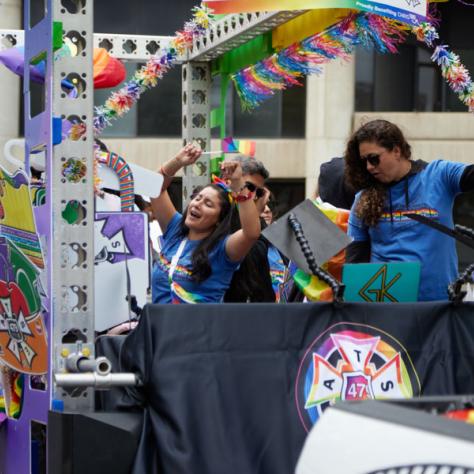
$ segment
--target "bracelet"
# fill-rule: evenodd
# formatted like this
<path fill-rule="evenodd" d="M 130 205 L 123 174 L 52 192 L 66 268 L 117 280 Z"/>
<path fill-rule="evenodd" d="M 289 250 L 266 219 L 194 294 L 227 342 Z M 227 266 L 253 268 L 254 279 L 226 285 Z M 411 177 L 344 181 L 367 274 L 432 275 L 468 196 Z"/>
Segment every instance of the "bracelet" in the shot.
<path fill-rule="evenodd" d="M 174 176 L 167 174 L 164 170 L 163 165 L 161 165 L 159 169 L 159 173 L 161 174 L 166 178 L 173 178 Z"/>
<path fill-rule="evenodd" d="M 239 193 L 234 196 L 233 196 L 235 201 L 238 203 L 253 199 L 253 197 L 254 193 L 250 192 L 246 193 L 248 194 L 243 194 L 242 191 L 247 188 L 243 188 Z"/>

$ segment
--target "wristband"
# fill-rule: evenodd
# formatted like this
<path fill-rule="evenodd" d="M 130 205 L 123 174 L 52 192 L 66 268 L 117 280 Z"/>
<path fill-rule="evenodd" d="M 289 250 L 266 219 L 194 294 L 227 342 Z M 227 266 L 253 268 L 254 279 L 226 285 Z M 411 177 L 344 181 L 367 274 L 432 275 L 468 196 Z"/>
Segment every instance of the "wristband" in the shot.
<path fill-rule="evenodd" d="M 245 188 L 238 193 L 238 194 L 234 196 L 234 200 L 238 203 L 253 199 L 253 193 L 251 192 L 246 193 L 248 194 L 243 194 L 243 190 L 247 188 Z"/>

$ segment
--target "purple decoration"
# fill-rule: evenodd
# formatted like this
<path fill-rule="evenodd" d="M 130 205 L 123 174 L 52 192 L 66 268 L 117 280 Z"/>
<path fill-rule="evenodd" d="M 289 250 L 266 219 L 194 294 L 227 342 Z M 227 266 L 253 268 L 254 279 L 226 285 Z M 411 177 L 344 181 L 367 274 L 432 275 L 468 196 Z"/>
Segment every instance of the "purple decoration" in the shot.
<path fill-rule="evenodd" d="M 2 63 L 9 69 L 16 74 L 22 77 L 24 76 L 24 47 L 13 47 L 0 52 L 0 63 Z M 44 83 L 44 61 L 42 68 L 40 63 L 35 66 L 30 66 L 30 77 L 31 81 L 39 83 Z"/>
<path fill-rule="evenodd" d="M 23 401 L 21 417 L 17 420 L 7 419 L 3 424 L 2 428 L 6 427 L 5 446 L 6 459 L 1 459 L 0 468 L 4 474 L 26 474 L 31 472 L 30 461 L 31 444 L 30 437 L 30 429 L 32 419 L 46 425 L 48 413 L 51 403 L 51 395 L 52 378 L 50 370 L 47 376 L 47 387 L 45 391 L 30 388 L 30 377 L 26 376 L 23 391 Z M 25 31 L 25 58 L 27 63 L 40 51 L 45 51 L 47 55 L 46 72 L 47 81 L 45 81 L 46 99 L 45 110 L 49 111 L 53 94 L 51 77 L 52 71 L 51 58 L 53 57 L 51 33 L 51 26 L 48 31 L 43 25 L 47 26 L 52 24 L 52 15 L 51 0 L 47 0 L 45 4 L 47 8 L 43 22 L 30 30 Z M 32 146 L 41 143 L 49 143 L 47 138 L 52 136 L 52 117 L 47 111 L 37 116 L 32 120 L 29 116 L 29 105 L 25 104 L 25 140 L 27 144 L 27 150 Z M 46 266 L 44 281 L 48 287 L 44 289 L 49 293 L 50 289 L 49 285 L 52 280 L 50 243 L 52 238 L 51 231 L 52 201 L 48 190 L 47 200 L 43 210 L 42 219 L 35 221 L 41 224 L 42 228 L 38 233 L 48 241 L 47 249 L 48 259 Z M 52 319 L 48 313 L 43 313 L 46 330 L 50 338 L 53 333 L 52 328 Z M 31 68 L 27 68 L 24 72 L 25 77 L 23 90 L 25 94 L 29 91 Z M 30 17 L 30 2 L 24 2 L 24 23 L 28 25 Z M 52 163 L 52 150 L 47 146 L 46 157 L 47 163 Z M 50 308 L 51 302 L 47 297 L 42 303 L 46 308 Z M 51 362 L 51 354 L 54 344 L 50 343 L 48 357 Z"/>
<path fill-rule="evenodd" d="M 5 281 L 14 281 L 14 272 L 9 260 L 9 252 L 7 240 L 5 237 L 0 237 L 0 280 Z"/>
<path fill-rule="evenodd" d="M 117 263 L 134 258 L 145 259 L 145 255 L 143 241 L 144 237 L 143 232 L 143 221 L 146 216 L 142 213 L 116 213 L 96 213 L 96 221 L 106 221 L 101 231 L 102 234 L 110 240 L 116 235 L 121 232 L 123 233 L 124 243 L 130 253 L 109 252 L 107 260 L 111 263 Z"/>
<path fill-rule="evenodd" d="M 24 48 L 19 46 L 17 47 L 13 47 L 0 52 L 0 63 L 2 63 L 14 73 L 22 77 L 24 76 L 25 63 L 24 58 Z M 30 81 L 38 83 L 44 83 L 45 73 L 45 61 L 41 61 L 35 65 L 30 65 Z M 62 85 L 66 88 L 74 91 L 74 86 L 68 81 L 62 79 Z"/>

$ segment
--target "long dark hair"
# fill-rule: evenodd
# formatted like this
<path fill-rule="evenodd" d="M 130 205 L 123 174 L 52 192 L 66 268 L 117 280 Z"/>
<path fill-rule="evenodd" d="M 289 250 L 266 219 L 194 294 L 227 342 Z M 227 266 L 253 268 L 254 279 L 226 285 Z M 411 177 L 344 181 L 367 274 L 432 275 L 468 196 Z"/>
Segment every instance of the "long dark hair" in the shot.
<path fill-rule="evenodd" d="M 392 152 L 395 147 L 399 147 L 401 155 L 405 159 L 409 160 L 411 156 L 411 148 L 399 127 L 389 121 L 383 120 L 373 120 L 360 127 L 351 137 L 348 142 L 345 153 L 345 178 L 356 191 L 364 190 L 357 204 L 356 213 L 367 226 L 375 226 L 383 213 L 383 208 L 386 195 L 386 186 L 375 179 L 367 170 L 366 163 L 361 159 L 359 151 L 359 145 L 364 142 L 372 142 Z"/>
<path fill-rule="evenodd" d="M 191 272 L 193 280 L 199 283 L 207 279 L 212 273 L 212 269 L 208 257 L 209 253 L 221 239 L 228 235 L 231 231 L 231 223 L 234 212 L 234 207 L 229 200 L 228 193 L 218 186 L 213 184 L 208 185 L 195 188 L 191 199 L 202 190 L 210 187 L 218 192 L 219 200 L 221 207 L 217 225 L 211 234 L 202 240 L 195 249 L 192 255 L 192 265 Z M 183 236 L 187 236 L 189 232 L 189 228 L 184 224 L 188 210 L 188 207 L 185 208 L 181 222 L 181 230 Z"/>

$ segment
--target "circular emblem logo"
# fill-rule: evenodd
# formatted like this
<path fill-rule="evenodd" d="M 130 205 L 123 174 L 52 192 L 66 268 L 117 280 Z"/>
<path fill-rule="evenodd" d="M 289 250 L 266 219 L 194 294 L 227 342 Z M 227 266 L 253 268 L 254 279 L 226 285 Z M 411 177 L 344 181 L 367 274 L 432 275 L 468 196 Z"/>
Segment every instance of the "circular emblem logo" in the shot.
<path fill-rule="evenodd" d="M 368 325 L 351 323 L 338 323 L 325 331 L 314 340 L 307 350 L 300 365 L 296 381 L 295 393 L 297 409 L 304 428 L 308 431 L 325 409 L 340 400 L 411 398 L 418 395 L 421 389 L 420 382 L 408 353 L 398 341 L 384 331 Z"/>

